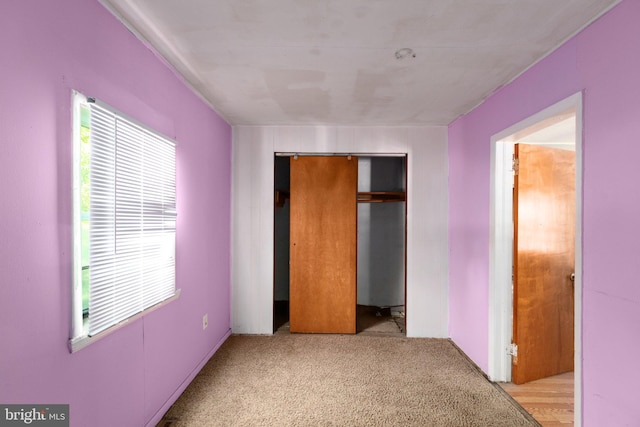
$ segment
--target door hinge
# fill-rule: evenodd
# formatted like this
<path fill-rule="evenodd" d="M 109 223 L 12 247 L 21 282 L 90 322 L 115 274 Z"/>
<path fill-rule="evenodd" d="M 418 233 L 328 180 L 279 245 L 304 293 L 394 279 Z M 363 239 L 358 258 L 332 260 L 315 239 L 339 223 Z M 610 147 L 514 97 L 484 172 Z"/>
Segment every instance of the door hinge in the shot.
<path fill-rule="evenodd" d="M 518 175 L 519 171 L 519 159 L 514 157 L 512 160 L 512 169 L 514 173 L 514 175 Z"/>
<path fill-rule="evenodd" d="M 513 343 L 507 347 L 507 354 L 510 356 L 516 357 L 517 359 L 518 353 L 518 348 L 517 344 Z"/>

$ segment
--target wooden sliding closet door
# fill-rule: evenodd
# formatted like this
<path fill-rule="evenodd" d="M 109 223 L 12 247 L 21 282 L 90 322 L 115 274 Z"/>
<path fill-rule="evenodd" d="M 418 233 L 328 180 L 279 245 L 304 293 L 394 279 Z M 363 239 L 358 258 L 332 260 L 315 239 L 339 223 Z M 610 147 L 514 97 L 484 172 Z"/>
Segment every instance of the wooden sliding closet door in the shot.
<path fill-rule="evenodd" d="M 357 246 L 357 157 L 318 156 L 291 158 L 290 169 L 291 178 L 290 195 L 290 331 L 306 333 L 356 333 Z"/>

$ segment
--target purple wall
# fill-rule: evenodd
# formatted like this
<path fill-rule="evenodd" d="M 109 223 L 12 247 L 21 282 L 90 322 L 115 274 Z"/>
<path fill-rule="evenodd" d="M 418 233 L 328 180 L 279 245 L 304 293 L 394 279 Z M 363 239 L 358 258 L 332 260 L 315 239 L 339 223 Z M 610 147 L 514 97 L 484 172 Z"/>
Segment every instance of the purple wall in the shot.
<path fill-rule="evenodd" d="M 17 0 L 4 2 L 0 16 L 0 183 L 2 199 L 0 210 L 0 403 L 70 403 L 72 425 L 82 426 L 154 424 L 203 363 L 226 337 L 230 329 L 230 202 L 231 128 L 185 86 L 181 80 L 96 1 L 76 0 L 54 1 Z M 183 291 L 179 299 L 74 354 L 69 353 L 71 266 L 71 89 L 98 98 L 167 135 L 177 139 L 178 224 L 177 229 L 177 286 Z M 203 332 L 201 325 L 203 313 L 209 313 L 209 328 Z"/>
<path fill-rule="evenodd" d="M 475 110 L 454 122 L 449 129 L 450 160 L 450 335 L 485 371 L 488 366 L 488 308 L 490 139 L 492 135 L 579 91 L 584 91 L 583 234 L 583 419 L 585 426 L 622 425 L 640 425 L 640 407 L 637 403 L 637 386 L 640 382 L 637 360 L 640 349 L 640 261 L 640 193 L 637 189 L 640 176 L 637 160 L 640 156 L 640 25 L 640 2 L 627 0 L 623 2 L 509 85 L 501 89 Z"/>

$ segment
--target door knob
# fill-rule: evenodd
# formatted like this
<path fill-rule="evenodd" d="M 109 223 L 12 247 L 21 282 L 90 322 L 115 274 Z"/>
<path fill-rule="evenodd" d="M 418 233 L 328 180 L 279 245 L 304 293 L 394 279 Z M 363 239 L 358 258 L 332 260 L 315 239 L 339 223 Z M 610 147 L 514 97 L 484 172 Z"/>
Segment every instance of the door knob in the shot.
<path fill-rule="evenodd" d="M 573 283 L 575 280 L 575 273 L 571 273 L 570 278 L 570 279 Z"/>

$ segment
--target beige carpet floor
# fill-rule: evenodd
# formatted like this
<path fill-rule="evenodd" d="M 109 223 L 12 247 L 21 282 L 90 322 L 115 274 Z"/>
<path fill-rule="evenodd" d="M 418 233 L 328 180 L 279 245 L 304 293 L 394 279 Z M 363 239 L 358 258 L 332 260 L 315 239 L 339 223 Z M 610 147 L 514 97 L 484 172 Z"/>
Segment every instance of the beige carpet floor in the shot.
<path fill-rule="evenodd" d="M 159 426 L 183 427 L 188 426 L 480 426 L 534 426 L 538 424 L 525 414 L 511 398 L 484 377 L 481 373 L 448 339 L 419 339 L 362 335 L 357 336 L 276 334 L 272 336 L 230 336 L 167 413 Z"/>

